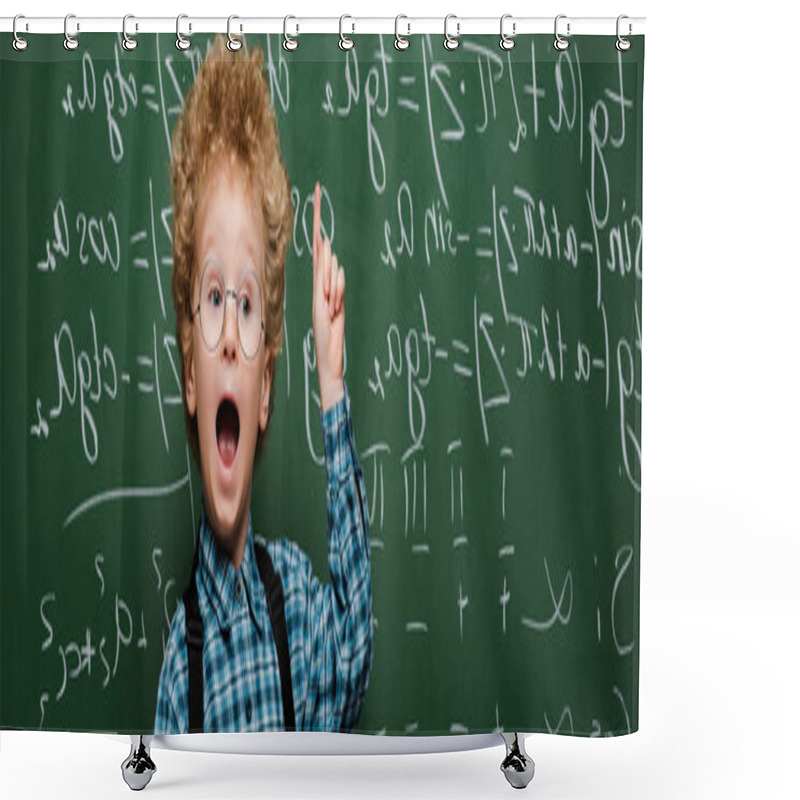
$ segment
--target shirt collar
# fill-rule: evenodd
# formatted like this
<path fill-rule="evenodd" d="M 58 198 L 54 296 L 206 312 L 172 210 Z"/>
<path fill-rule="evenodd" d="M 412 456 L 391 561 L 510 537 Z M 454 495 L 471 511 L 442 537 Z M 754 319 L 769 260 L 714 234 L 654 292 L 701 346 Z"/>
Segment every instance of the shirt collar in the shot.
<path fill-rule="evenodd" d="M 263 623 L 266 601 L 258 570 L 255 554 L 252 520 L 249 519 L 243 559 L 239 570 L 235 569 L 227 554 L 220 545 L 212 529 L 203 504 L 200 522 L 198 572 L 212 610 L 216 615 L 219 626 L 225 636 L 229 635 L 233 616 L 241 603 L 246 602 L 259 634 L 263 636 Z M 237 589 L 237 583 L 242 587 Z"/>

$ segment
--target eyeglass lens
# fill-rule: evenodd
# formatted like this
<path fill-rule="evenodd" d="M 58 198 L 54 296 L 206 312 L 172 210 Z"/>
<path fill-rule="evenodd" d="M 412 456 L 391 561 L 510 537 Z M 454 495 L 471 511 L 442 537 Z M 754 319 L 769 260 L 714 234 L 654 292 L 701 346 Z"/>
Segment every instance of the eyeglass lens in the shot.
<path fill-rule="evenodd" d="M 262 323 L 262 305 L 258 282 L 253 270 L 246 272 L 237 290 L 227 290 L 221 272 L 215 264 L 208 263 L 202 276 L 199 309 L 201 327 L 204 340 L 209 350 L 214 351 L 220 342 L 224 326 L 228 294 L 235 299 L 240 345 L 245 356 L 249 359 L 256 355 L 260 342 Z"/>

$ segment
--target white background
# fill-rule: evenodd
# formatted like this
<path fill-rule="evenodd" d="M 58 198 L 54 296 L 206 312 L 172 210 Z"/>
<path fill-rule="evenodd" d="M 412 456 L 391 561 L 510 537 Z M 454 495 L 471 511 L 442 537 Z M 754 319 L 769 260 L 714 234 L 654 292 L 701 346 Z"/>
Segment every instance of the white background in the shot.
<path fill-rule="evenodd" d="M 800 630 L 798 485 L 800 450 L 798 399 L 798 215 L 797 51 L 800 39 L 797 4 L 721 4 L 713 14 L 697 3 L 585 2 L 493 5 L 486 0 L 415 0 L 381 8 L 364 0 L 347 0 L 346 7 L 305 0 L 268 4 L 239 0 L 229 8 L 217 0 L 133 0 L 126 6 L 119 0 L 17 0 L 18 8 L 4 4 L 3 15 L 174 16 L 184 11 L 200 16 L 336 16 L 341 15 L 498 16 L 502 15 L 647 16 L 644 105 L 643 457 L 640 661 L 640 732 L 610 741 L 534 735 L 527 742 L 538 772 L 526 795 L 542 798 L 800 797 L 800 683 L 797 654 Z M 146 792 L 154 797 L 478 798 L 511 796 L 498 767 L 505 751 L 496 748 L 472 753 L 421 756 L 312 758 L 206 755 L 153 751 L 159 770 Z M 3 732 L 0 741 L 0 796 L 9 797 L 128 797 L 118 769 L 128 746 L 102 736 Z"/>

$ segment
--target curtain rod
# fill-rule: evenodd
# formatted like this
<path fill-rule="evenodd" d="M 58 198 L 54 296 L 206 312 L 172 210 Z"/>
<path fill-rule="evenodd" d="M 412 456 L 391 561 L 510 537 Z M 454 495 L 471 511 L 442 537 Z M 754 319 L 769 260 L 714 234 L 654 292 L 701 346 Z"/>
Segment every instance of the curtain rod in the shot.
<path fill-rule="evenodd" d="M 396 30 L 403 36 L 445 33 L 445 17 L 357 17 L 346 15 L 341 20 L 337 17 L 233 17 L 231 32 L 236 35 L 273 33 L 297 36 L 307 33 L 382 34 L 395 34 Z M 618 31 L 624 36 L 644 34 L 646 18 L 640 17 L 611 17 L 519 17 L 504 14 L 503 29 L 507 36 L 540 33 L 554 33 L 557 22 L 560 35 L 617 35 Z M 453 35 L 500 33 L 501 17 L 461 17 L 449 15 L 446 29 Z M 76 36 L 86 33 L 115 32 L 122 33 L 123 17 L 88 17 L 69 15 L 68 21 L 69 35 Z M 65 34 L 66 17 L 51 17 L 21 16 L 17 22 L 17 34 Z M 138 17 L 130 15 L 125 26 L 128 36 L 145 33 L 176 33 L 176 17 Z M 180 29 L 184 36 L 196 33 L 227 33 L 229 17 L 200 17 L 181 14 Z M 0 17 L 0 32 L 12 33 L 14 27 L 14 17 Z"/>

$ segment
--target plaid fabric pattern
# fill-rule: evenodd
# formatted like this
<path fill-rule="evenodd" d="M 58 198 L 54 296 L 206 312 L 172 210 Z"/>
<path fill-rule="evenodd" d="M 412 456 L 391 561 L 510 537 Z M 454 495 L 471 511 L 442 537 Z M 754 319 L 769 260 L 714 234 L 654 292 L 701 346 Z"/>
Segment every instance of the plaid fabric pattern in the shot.
<path fill-rule="evenodd" d="M 322 585 L 313 574 L 310 560 L 294 542 L 283 539 L 267 543 L 272 561 L 283 582 L 297 730 L 348 731 L 357 723 L 368 686 L 372 655 L 372 607 L 367 506 L 364 479 L 359 465 L 352 426 L 347 388 L 343 399 L 322 415 L 327 481 L 327 508 L 330 582 Z M 203 512 L 199 535 L 200 553 L 196 578 L 200 610 L 204 625 L 204 731 L 264 731 L 285 729 L 277 654 L 264 589 L 258 573 L 251 523 L 241 567 L 237 572 L 218 544 Z M 154 734 L 185 733 L 188 729 L 188 663 L 185 639 L 185 608 L 181 601 L 172 620 L 160 676 Z"/>

